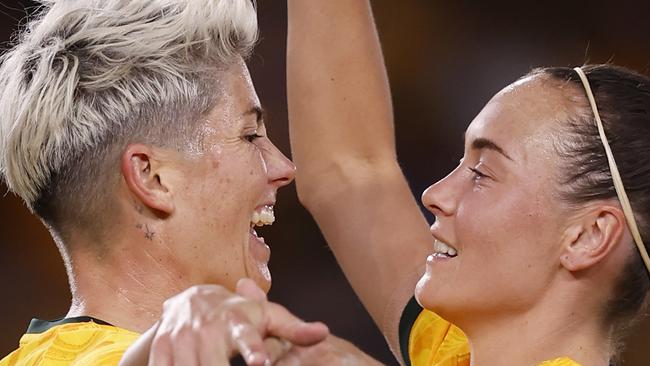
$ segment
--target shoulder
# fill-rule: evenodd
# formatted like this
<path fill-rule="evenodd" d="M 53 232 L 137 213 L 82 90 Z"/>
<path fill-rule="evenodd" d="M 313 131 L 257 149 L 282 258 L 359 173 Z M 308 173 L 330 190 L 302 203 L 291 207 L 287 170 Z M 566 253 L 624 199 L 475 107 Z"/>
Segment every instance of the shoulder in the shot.
<path fill-rule="evenodd" d="M 0 361 L 0 366 L 26 366 L 42 364 L 53 365 L 74 365 L 78 366 L 91 365 L 116 365 L 128 347 L 138 338 L 139 334 L 113 326 L 99 324 L 92 322 L 71 323 L 55 326 L 41 333 L 27 333 L 21 338 L 19 348 Z"/>
<path fill-rule="evenodd" d="M 404 311 L 400 326 L 402 353 L 407 365 L 418 366 L 469 365 L 470 353 L 468 340 L 462 330 L 430 310 L 422 309 L 413 299 Z"/>

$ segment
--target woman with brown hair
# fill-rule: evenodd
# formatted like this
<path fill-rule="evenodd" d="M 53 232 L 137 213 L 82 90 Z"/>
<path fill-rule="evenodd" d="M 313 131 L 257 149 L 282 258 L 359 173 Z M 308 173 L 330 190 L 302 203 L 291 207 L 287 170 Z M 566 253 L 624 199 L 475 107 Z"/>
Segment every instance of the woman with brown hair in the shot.
<path fill-rule="evenodd" d="M 430 229 L 413 198 L 396 158 L 390 92 L 368 0 L 304 2 L 289 0 L 288 90 L 293 156 L 298 169 L 296 180 L 300 199 L 313 214 L 353 287 L 387 338 L 395 354 L 414 365 L 607 365 L 617 352 L 621 334 L 641 310 L 650 284 L 643 238 L 650 238 L 650 80 L 642 75 L 612 65 L 591 65 L 580 68 L 548 68 L 535 70 L 497 93 L 468 127 L 465 136 L 465 153 L 458 167 L 423 193 L 422 202 L 437 218 Z M 417 303 L 410 301 L 414 287 Z"/>

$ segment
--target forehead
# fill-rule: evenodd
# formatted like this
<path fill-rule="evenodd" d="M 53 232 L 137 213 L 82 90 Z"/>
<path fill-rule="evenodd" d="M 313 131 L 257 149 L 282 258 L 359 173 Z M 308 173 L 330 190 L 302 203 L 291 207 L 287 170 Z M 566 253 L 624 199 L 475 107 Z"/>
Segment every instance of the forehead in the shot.
<path fill-rule="evenodd" d="M 238 58 L 237 61 L 230 65 L 227 69 L 218 71 L 221 75 L 215 85 L 217 98 L 215 105 L 208 113 L 208 121 L 210 125 L 219 126 L 220 128 L 235 127 L 242 123 L 242 119 L 252 108 L 261 106 L 247 67 L 243 59 Z"/>
<path fill-rule="evenodd" d="M 552 149 L 554 135 L 558 132 L 562 122 L 567 120 L 571 112 L 575 110 L 578 100 L 576 90 L 568 85 L 563 85 L 544 76 L 532 76 L 520 80 L 506 87 L 494 96 L 472 122 L 466 132 L 466 140 L 468 144 L 478 138 L 486 138 L 501 146 L 515 160 L 525 161 L 530 158 L 530 154 L 547 153 Z"/>
<path fill-rule="evenodd" d="M 222 83 L 222 90 L 220 90 L 221 99 L 222 103 L 217 103 L 220 104 L 233 103 L 238 104 L 242 104 L 246 107 L 253 105 L 259 105 L 259 100 L 250 76 L 249 71 L 244 61 L 241 57 L 238 57 L 234 63 L 225 71 Z"/>

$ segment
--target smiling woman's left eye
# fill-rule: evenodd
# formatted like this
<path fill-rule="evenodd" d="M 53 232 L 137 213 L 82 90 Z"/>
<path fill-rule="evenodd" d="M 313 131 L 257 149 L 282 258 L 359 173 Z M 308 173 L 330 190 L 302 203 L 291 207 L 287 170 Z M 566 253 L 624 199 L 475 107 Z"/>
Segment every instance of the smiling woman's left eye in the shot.
<path fill-rule="evenodd" d="M 244 136 L 244 137 L 248 142 L 252 142 L 258 138 L 260 138 L 264 136 L 257 134 L 259 133 L 252 133 L 254 134 L 249 134 Z"/>

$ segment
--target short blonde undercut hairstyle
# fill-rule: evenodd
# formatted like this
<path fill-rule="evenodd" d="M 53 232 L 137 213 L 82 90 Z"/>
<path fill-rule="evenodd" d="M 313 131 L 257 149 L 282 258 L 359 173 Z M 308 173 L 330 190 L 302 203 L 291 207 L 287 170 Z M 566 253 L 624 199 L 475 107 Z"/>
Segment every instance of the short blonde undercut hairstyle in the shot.
<path fill-rule="evenodd" d="M 134 141 L 182 147 L 195 129 L 192 125 L 218 101 L 218 70 L 226 69 L 236 58 L 249 55 L 257 39 L 258 28 L 254 2 L 248 0 L 43 0 L 42 9 L 16 37 L 16 45 L 2 56 L 0 71 L 0 169 L 10 189 L 23 198 L 28 207 L 49 223 L 67 220 L 81 224 L 93 222 L 93 201 L 101 198 L 111 175 L 117 173 L 119 155 L 126 144 Z"/>

